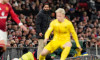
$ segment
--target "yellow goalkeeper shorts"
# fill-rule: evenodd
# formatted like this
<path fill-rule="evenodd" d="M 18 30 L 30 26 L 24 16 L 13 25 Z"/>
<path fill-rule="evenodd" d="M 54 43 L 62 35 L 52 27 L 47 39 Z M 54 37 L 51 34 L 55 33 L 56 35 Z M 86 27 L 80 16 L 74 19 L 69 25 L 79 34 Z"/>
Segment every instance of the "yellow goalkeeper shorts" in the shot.
<path fill-rule="evenodd" d="M 63 49 L 63 45 L 67 43 L 67 42 L 71 42 L 69 41 L 63 41 L 65 40 L 61 41 L 55 40 L 51 40 L 44 48 L 50 51 L 50 53 L 53 53 L 56 49 L 61 48 Z"/>

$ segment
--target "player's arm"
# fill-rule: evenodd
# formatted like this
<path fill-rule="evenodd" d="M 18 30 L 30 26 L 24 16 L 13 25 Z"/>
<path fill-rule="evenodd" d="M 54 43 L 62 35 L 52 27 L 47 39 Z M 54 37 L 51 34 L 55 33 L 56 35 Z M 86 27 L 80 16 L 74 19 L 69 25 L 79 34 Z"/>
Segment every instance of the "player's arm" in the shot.
<path fill-rule="evenodd" d="M 9 3 L 8 2 L 9 6 L 9 10 L 10 8 L 9 12 L 11 16 L 11 17 L 17 24 L 22 25 L 21 21 L 19 19 L 13 10 Z"/>
<path fill-rule="evenodd" d="M 70 23 L 69 28 L 70 31 L 72 35 L 74 40 L 75 40 L 77 48 L 78 47 L 79 49 L 80 45 L 78 39 L 77 33 L 76 33 L 74 28 L 72 24 L 73 23 Z"/>
<path fill-rule="evenodd" d="M 44 44 L 45 43 L 46 43 L 49 38 L 50 35 L 53 30 L 54 26 L 53 28 L 53 20 L 50 24 L 50 25 L 45 34 Z"/>
<path fill-rule="evenodd" d="M 25 31 L 28 31 L 26 27 L 24 26 L 17 16 L 13 10 L 11 6 L 9 6 L 10 8 L 9 12 L 11 16 L 11 17 L 20 27 L 21 28 Z"/>

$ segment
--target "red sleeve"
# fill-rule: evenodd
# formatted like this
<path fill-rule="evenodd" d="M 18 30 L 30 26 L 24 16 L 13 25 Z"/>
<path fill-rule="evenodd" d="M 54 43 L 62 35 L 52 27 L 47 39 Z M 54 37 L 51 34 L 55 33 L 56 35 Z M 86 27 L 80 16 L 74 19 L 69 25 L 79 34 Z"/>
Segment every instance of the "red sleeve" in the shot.
<path fill-rule="evenodd" d="M 11 16 L 11 17 L 18 25 L 20 22 L 20 20 L 19 19 L 13 10 L 11 6 L 9 6 L 10 10 L 9 12 Z"/>

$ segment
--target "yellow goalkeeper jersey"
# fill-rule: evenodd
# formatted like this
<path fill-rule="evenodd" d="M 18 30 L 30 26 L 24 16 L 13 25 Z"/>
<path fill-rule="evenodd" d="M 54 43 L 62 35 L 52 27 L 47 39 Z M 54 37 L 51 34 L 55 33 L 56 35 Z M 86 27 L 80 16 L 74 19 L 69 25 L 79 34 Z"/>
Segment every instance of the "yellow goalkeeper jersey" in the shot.
<path fill-rule="evenodd" d="M 70 42 L 70 35 L 72 34 L 74 40 L 75 40 L 77 48 L 78 47 L 80 47 L 80 44 L 79 44 L 77 35 L 74 28 L 72 24 L 69 20 L 65 19 L 64 18 L 64 22 L 60 22 L 56 19 L 51 22 L 49 27 L 45 34 L 45 39 L 48 39 L 50 35 L 50 34 L 53 30 L 54 33 L 53 40 L 57 40 Z"/>

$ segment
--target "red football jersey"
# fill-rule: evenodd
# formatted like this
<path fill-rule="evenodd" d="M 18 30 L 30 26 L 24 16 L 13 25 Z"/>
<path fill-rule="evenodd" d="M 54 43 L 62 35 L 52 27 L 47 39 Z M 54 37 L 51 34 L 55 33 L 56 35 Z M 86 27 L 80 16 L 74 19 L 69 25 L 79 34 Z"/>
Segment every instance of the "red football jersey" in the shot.
<path fill-rule="evenodd" d="M 16 14 L 14 12 L 10 4 L 8 3 L 4 4 L 0 3 L 0 30 L 6 31 L 6 22 L 8 14 L 10 14 L 13 20 L 18 24 L 20 23 L 20 21 Z"/>

